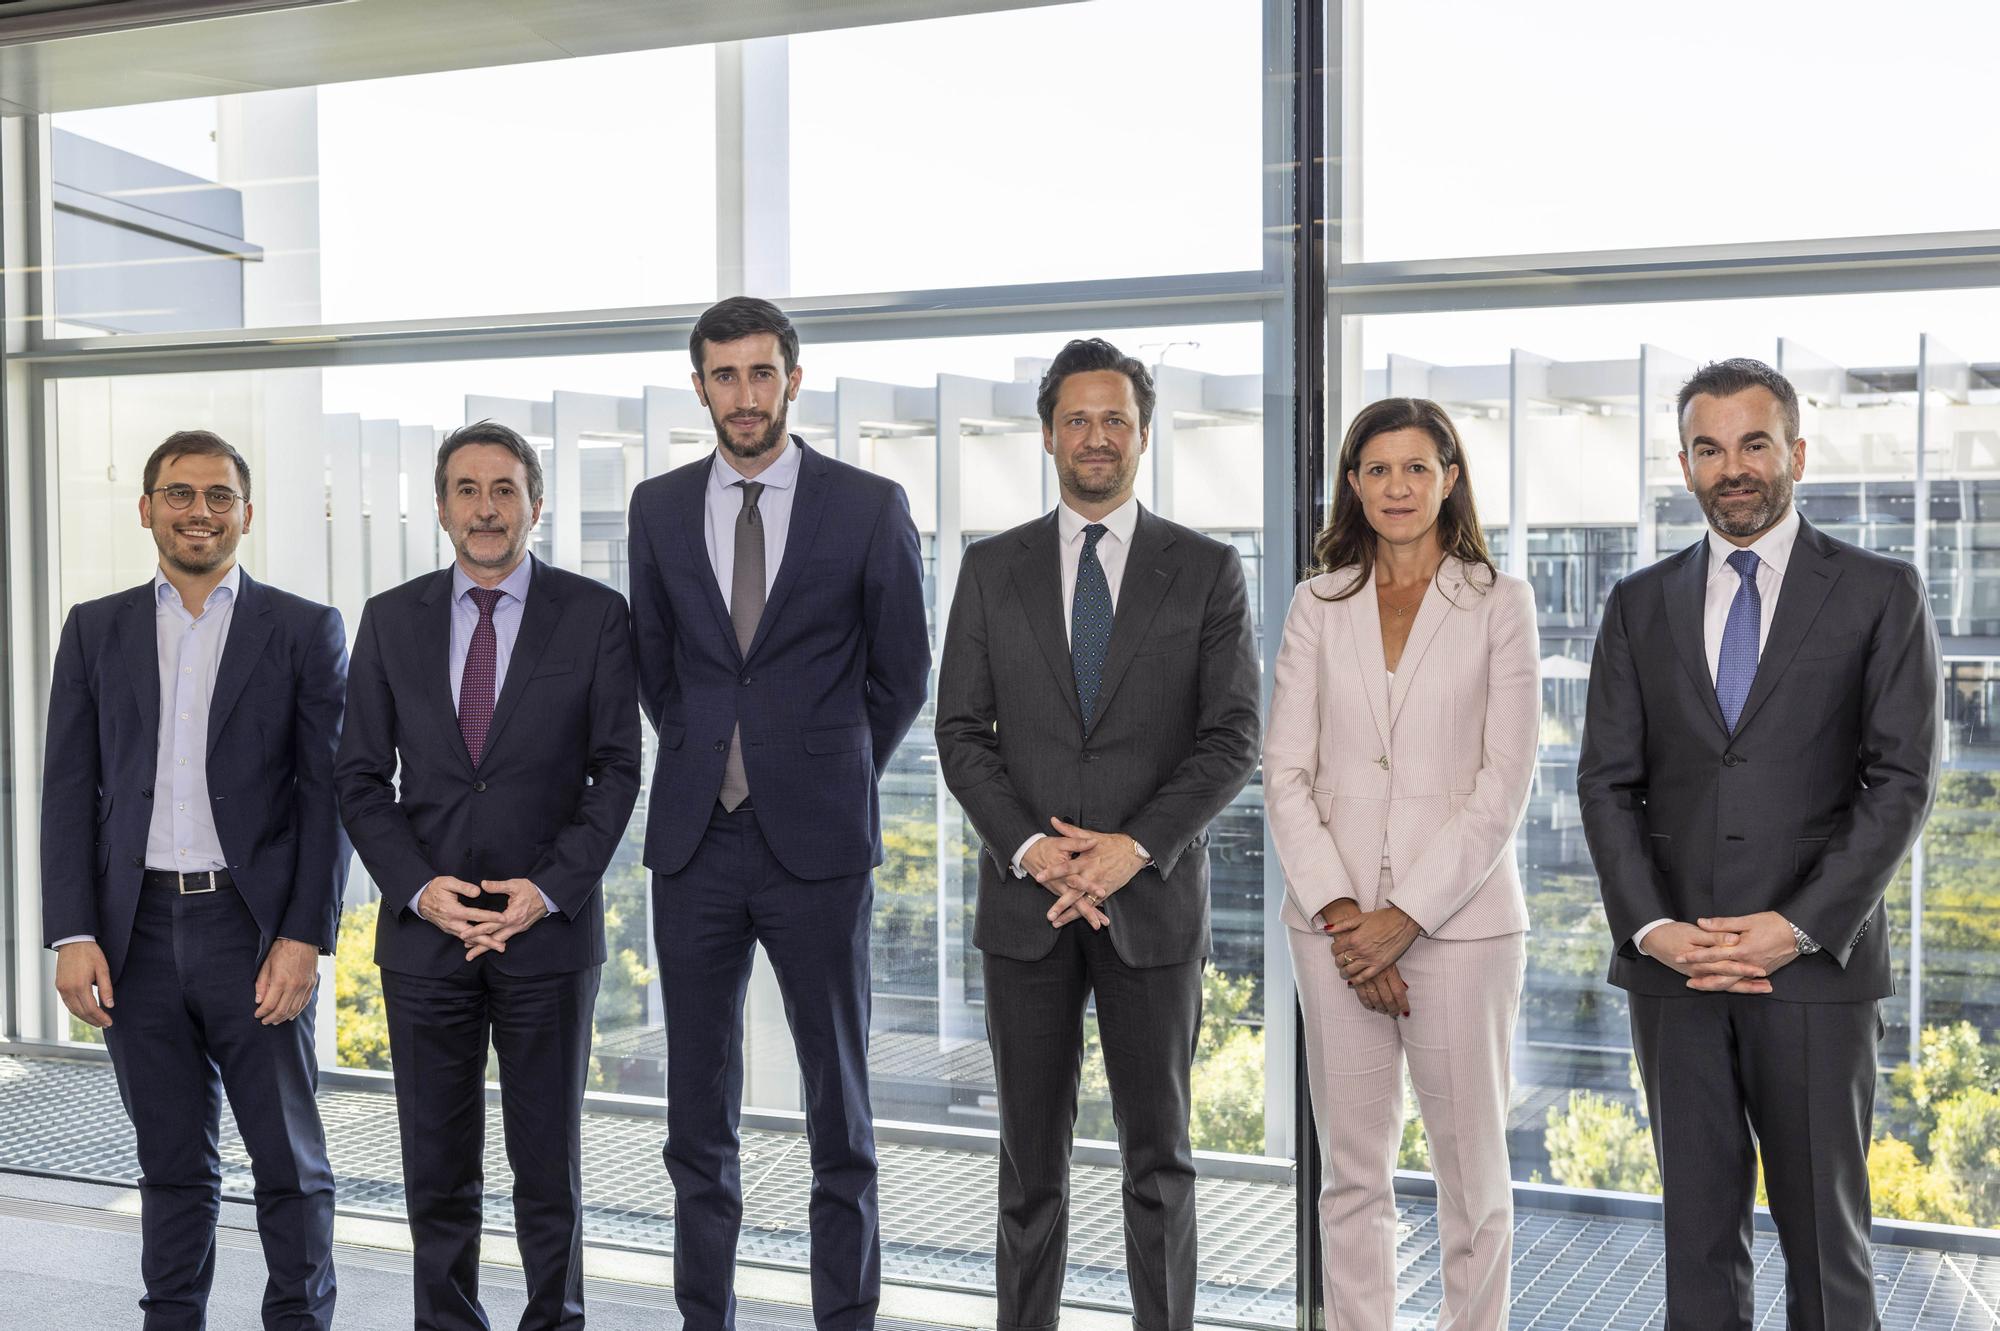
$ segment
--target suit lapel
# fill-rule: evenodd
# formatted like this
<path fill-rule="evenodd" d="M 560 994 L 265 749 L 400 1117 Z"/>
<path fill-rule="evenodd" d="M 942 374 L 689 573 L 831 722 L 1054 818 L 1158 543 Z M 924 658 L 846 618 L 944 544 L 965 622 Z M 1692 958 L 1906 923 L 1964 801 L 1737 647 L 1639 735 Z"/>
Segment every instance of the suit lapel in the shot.
<path fill-rule="evenodd" d="M 1060 537 L 1056 514 L 1052 511 L 1021 536 L 1023 550 L 1013 565 L 1012 576 L 1033 635 L 1055 676 L 1059 692 L 1081 726 L 1081 711 L 1076 691 L 1074 669 L 1068 643 L 1061 598 Z"/>
<path fill-rule="evenodd" d="M 800 450 L 801 460 L 782 560 L 746 657 L 753 656 L 770 632 L 780 610 L 799 578 L 801 569 L 811 561 L 812 546 L 825 506 L 828 467 L 824 460 L 794 435 L 790 444 Z"/>
<path fill-rule="evenodd" d="M 1170 553 L 1175 542 L 1172 529 L 1140 506 L 1115 608 L 1095 713 L 1100 722 L 1119 683 L 1146 636 L 1179 570 L 1179 559 Z"/>
<path fill-rule="evenodd" d="M 561 602 L 554 577 L 549 576 L 548 567 L 536 559 L 515 642 L 508 660 L 505 682 L 495 704 L 482 756 L 482 763 L 493 753 L 503 728 L 515 710 L 553 634 L 561 615 Z"/>
<path fill-rule="evenodd" d="M 128 592 L 118 615 L 119 633 L 126 667 L 139 709 L 143 732 L 157 738 L 160 724 L 160 678 L 156 593 L 152 582 Z"/>
<path fill-rule="evenodd" d="M 1729 732 L 1723 719 L 1708 664 L 1704 633 L 1707 572 L 1707 538 L 1705 534 L 1696 545 L 1676 556 L 1677 564 L 1665 577 L 1663 590 L 1668 626 L 1675 651 L 1694 691 L 1713 722 L 1726 736 Z"/>
<path fill-rule="evenodd" d="M 706 544 L 706 514 L 707 492 L 715 466 L 722 465 L 717 455 L 711 454 L 707 465 L 688 475 L 689 483 L 682 493 L 672 495 L 672 515 L 686 545 L 689 561 L 686 567 L 695 578 L 701 593 L 713 612 L 729 653 L 738 660 L 742 659 L 727 604 L 721 593 L 715 567 Z"/>
<path fill-rule="evenodd" d="M 239 575 L 237 597 L 209 705 L 207 734 L 208 753 L 218 752 L 221 731 L 262 655 L 273 630 L 269 617 L 270 599 L 262 587 L 244 570 Z"/>
<path fill-rule="evenodd" d="M 1349 619 L 1349 636 L 1366 699 L 1385 755 L 1388 751 L 1391 728 L 1386 664 L 1378 609 L 1373 591 L 1374 579 L 1371 573 L 1352 595 L 1339 602 Z"/>
<path fill-rule="evenodd" d="M 1390 689 L 1388 726 L 1392 733 L 1410 689 L 1410 684 L 1428 649 L 1466 587 L 1463 565 L 1457 560 L 1447 557 L 1440 565 L 1436 576 L 1422 597 Z M 1379 607 L 1374 618 L 1379 635 Z"/>
<path fill-rule="evenodd" d="M 450 656 L 452 564 L 434 574 L 420 601 L 414 636 L 418 660 L 418 678 L 422 681 L 424 711 L 448 728 L 448 745 L 469 774 L 473 768 L 457 720 L 451 684 Z"/>
<path fill-rule="evenodd" d="M 1771 628 L 1761 653 L 1750 693 L 1739 716 L 1735 734 L 1740 734 L 1769 697 L 1798 651 L 1840 574 L 1821 533 L 1801 520 L 1781 588 Z"/>

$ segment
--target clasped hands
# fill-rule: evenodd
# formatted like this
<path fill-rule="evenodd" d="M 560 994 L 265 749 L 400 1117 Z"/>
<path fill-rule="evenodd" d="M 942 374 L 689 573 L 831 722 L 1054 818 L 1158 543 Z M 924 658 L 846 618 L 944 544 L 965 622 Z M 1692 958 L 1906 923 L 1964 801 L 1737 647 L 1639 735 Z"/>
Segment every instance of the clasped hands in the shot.
<path fill-rule="evenodd" d="M 1704 917 L 1692 923 L 1675 921 L 1659 926 L 1646 935 L 1640 950 L 1687 977 L 1687 987 L 1698 991 L 1755 994 L 1771 994 L 1770 975 L 1797 957 L 1797 940 L 1787 919 L 1773 910 L 1740 917 Z"/>
<path fill-rule="evenodd" d="M 1110 897 L 1127 884 L 1149 861 L 1139 855 L 1136 841 L 1126 834 L 1089 831 L 1052 816 L 1050 821 L 1055 833 L 1031 844 L 1021 856 L 1022 868 L 1057 899 L 1046 915 L 1054 929 L 1081 918 L 1095 931 L 1110 923 L 1102 908 Z"/>
<path fill-rule="evenodd" d="M 450 875 L 438 875 L 424 886 L 413 905 L 420 917 L 464 943 L 468 962 L 487 952 L 505 953 L 507 941 L 516 937 L 549 913 L 539 888 L 529 879 L 485 880 L 476 885 Z M 509 900 L 503 913 L 466 905 L 466 900 L 485 893 L 502 894 Z"/>
<path fill-rule="evenodd" d="M 1323 908 L 1319 915 L 1341 974 L 1364 1007 L 1392 1017 L 1409 1015 L 1408 988 L 1395 964 L 1421 931 L 1415 921 L 1393 904 L 1371 911 L 1362 911 L 1353 899 L 1343 897 Z"/>

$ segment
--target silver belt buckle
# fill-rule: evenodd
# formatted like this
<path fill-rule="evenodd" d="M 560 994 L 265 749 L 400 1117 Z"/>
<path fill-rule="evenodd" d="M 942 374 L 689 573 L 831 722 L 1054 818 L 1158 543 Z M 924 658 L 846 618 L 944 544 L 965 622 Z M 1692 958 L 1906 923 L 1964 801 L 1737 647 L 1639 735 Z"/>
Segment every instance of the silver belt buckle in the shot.
<path fill-rule="evenodd" d="M 192 877 L 198 881 L 205 876 L 208 882 L 206 887 L 189 888 L 188 880 L 192 876 L 180 871 L 176 871 L 180 896 L 214 893 L 217 889 L 214 870 L 196 872 Z"/>

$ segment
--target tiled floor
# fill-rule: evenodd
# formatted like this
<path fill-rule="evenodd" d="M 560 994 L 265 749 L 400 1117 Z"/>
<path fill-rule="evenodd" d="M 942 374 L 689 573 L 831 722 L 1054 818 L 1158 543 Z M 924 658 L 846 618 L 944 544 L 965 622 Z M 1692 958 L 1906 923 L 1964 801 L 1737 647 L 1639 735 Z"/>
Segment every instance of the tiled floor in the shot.
<path fill-rule="evenodd" d="M 1649 1331 L 1660 1324 L 1661 1236 L 1650 1222 L 1526 1209 L 1516 1216 L 1513 1331 Z M 882 1145 L 883 1275 L 892 1282 L 949 1289 L 990 1289 L 994 1157 L 990 1154 L 902 1144 Z M 129 1134 L 108 1066 L 67 1060 L 0 1057 L 0 1167 L 127 1182 L 137 1174 Z M 1197 1316 L 1211 1324 L 1270 1329 L 1294 1325 L 1294 1199 L 1286 1185 L 1204 1178 L 1199 1185 L 1202 1237 Z M 660 1156 L 663 1124 L 657 1119 L 591 1113 L 585 1127 L 586 1231 L 591 1243 L 659 1251 L 671 1247 L 672 1194 Z M 1887 1331 L 1996 1331 L 2000 1326 L 2000 1258 L 1878 1246 L 1875 1271 Z M 809 1166 L 803 1137 L 749 1130 L 744 1135 L 745 1227 L 740 1251 L 744 1261 L 800 1269 L 805 1263 Z M 343 1211 L 400 1216 L 402 1198 L 393 1102 L 379 1091 L 325 1090 L 321 1098 Z M 1127 1308 L 1117 1172 L 1082 1164 L 1075 1167 L 1068 1300 L 1113 1311 Z M 1403 1331 L 1434 1326 L 1440 1293 L 1438 1235 L 1430 1202 L 1406 1197 L 1400 1208 Z M 1782 1329 L 1783 1262 L 1770 1235 L 1757 1236 L 1760 1325 Z M 503 1231 L 511 1219 L 504 1200 L 510 1185 L 497 1113 L 488 1116 L 489 1225 Z M 231 1123 L 224 1119 L 225 1191 L 248 1195 L 248 1162 Z"/>

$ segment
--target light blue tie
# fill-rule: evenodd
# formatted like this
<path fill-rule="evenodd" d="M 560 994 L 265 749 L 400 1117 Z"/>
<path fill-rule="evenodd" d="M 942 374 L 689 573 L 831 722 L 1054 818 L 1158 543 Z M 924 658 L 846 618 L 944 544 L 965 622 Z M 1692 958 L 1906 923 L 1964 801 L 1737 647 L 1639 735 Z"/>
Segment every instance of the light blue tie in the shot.
<path fill-rule="evenodd" d="M 1757 669 L 1760 646 L 1761 598 L 1756 579 L 1760 559 L 1750 550 L 1737 550 L 1728 557 L 1728 564 L 1739 574 L 1739 587 L 1731 603 L 1724 628 L 1716 675 L 1716 696 L 1727 727 L 1733 733 L 1751 690 Z"/>
<path fill-rule="evenodd" d="M 1084 731 L 1087 736 L 1093 724 L 1113 618 L 1113 608 L 1106 575 L 1096 550 L 1107 529 L 1105 525 L 1093 523 L 1084 527 L 1085 543 L 1079 559 L 1072 607 L 1071 639 L 1073 667 Z"/>

